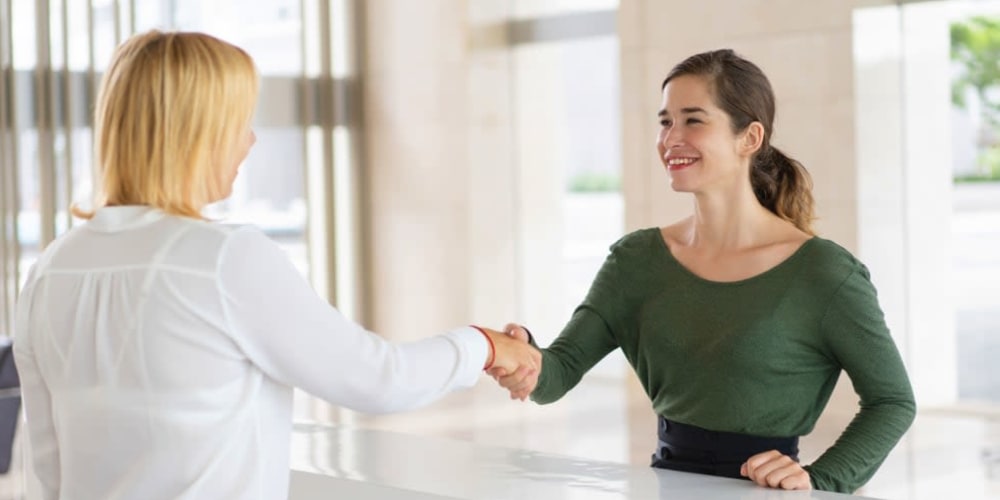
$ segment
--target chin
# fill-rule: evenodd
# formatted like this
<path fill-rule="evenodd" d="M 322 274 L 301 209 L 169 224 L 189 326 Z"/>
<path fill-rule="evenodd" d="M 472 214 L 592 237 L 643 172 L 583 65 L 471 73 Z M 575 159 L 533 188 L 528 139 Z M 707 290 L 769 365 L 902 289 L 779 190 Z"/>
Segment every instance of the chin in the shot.
<path fill-rule="evenodd" d="M 691 182 L 687 182 L 674 176 L 670 176 L 670 186 L 673 191 L 683 193 L 691 193 L 695 191 L 696 187 Z"/>

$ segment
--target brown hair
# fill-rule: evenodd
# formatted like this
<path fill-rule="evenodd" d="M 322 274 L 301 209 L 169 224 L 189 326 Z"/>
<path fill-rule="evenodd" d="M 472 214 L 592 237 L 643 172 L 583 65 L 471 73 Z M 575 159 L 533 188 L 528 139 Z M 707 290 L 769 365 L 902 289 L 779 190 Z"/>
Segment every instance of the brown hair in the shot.
<path fill-rule="evenodd" d="M 765 132 L 761 147 L 752 158 L 750 172 L 751 185 L 759 202 L 770 211 L 793 224 L 802 231 L 813 234 L 811 226 L 814 216 L 811 178 L 801 163 L 789 157 L 770 144 L 775 113 L 775 97 L 769 81 L 759 67 L 728 49 L 700 53 L 687 58 L 672 69 L 661 86 L 661 90 L 674 78 L 684 75 L 702 76 L 706 79 L 717 106 L 729 116 L 734 133 L 742 132 L 754 121 L 761 123 Z"/>
<path fill-rule="evenodd" d="M 258 74 L 252 59 L 243 49 L 206 34 L 187 32 L 160 32 L 154 30 L 133 36 L 118 47 L 102 81 L 95 109 L 95 136 L 100 184 L 95 191 L 95 208 L 107 205 L 148 205 L 172 214 L 200 218 L 200 210 L 227 190 L 221 172 L 232 160 L 236 146 L 249 126 L 258 93 Z M 74 207 L 74 214 L 89 219 L 94 214 Z"/>

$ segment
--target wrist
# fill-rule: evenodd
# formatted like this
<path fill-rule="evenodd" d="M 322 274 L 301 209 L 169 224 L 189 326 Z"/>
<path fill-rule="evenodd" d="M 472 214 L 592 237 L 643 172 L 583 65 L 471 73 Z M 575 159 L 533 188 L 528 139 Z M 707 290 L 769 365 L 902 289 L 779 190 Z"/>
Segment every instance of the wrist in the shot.
<path fill-rule="evenodd" d="M 488 345 L 488 356 L 483 368 L 484 371 L 492 368 L 495 361 L 496 355 L 496 349 L 495 344 L 491 336 L 482 328 L 478 326 L 474 325 L 469 325 L 473 328 L 480 332 L 484 336 L 487 341 Z"/>

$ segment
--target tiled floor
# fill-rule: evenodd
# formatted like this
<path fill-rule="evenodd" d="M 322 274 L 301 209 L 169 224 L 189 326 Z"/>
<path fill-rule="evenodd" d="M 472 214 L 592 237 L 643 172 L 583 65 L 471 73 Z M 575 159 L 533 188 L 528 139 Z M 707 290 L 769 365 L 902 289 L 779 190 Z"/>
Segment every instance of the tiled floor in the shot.
<path fill-rule="evenodd" d="M 655 419 L 644 396 L 627 382 L 589 377 L 558 403 L 547 406 L 511 401 L 486 377 L 474 390 L 453 395 L 427 408 L 405 414 L 382 416 L 368 416 L 330 409 L 323 404 L 310 409 L 314 420 L 336 422 L 340 424 L 446 437 L 496 446 L 529 449 L 600 460 L 647 465 L 655 433 Z M 914 425 L 869 484 L 859 494 L 880 498 L 906 500 L 967 500 L 1000 499 L 1000 409 L 985 407 L 952 410 L 922 409 Z M 850 415 L 825 415 L 813 433 L 800 442 L 803 461 L 811 461 L 833 441 Z M 0 478 L 0 500 L 24 499 L 23 468 L 18 450 L 11 473 Z M 308 403 L 300 402 L 300 411 L 307 411 Z"/>

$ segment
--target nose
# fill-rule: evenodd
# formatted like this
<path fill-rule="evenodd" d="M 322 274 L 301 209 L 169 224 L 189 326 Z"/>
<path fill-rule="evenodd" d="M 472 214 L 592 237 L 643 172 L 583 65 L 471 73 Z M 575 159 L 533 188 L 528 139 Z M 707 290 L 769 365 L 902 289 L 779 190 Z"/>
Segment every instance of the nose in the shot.
<path fill-rule="evenodd" d="M 683 127 L 675 125 L 669 128 L 666 132 L 664 139 L 665 144 L 668 148 L 682 144 L 683 144 L 684 140 Z"/>
<path fill-rule="evenodd" d="M 664 153 L 671 148 L 683 143 L 683 139 L 682 135 L 676 127 L 663 127 L 660 131 L 658 139 L 658 148 Z"/>

